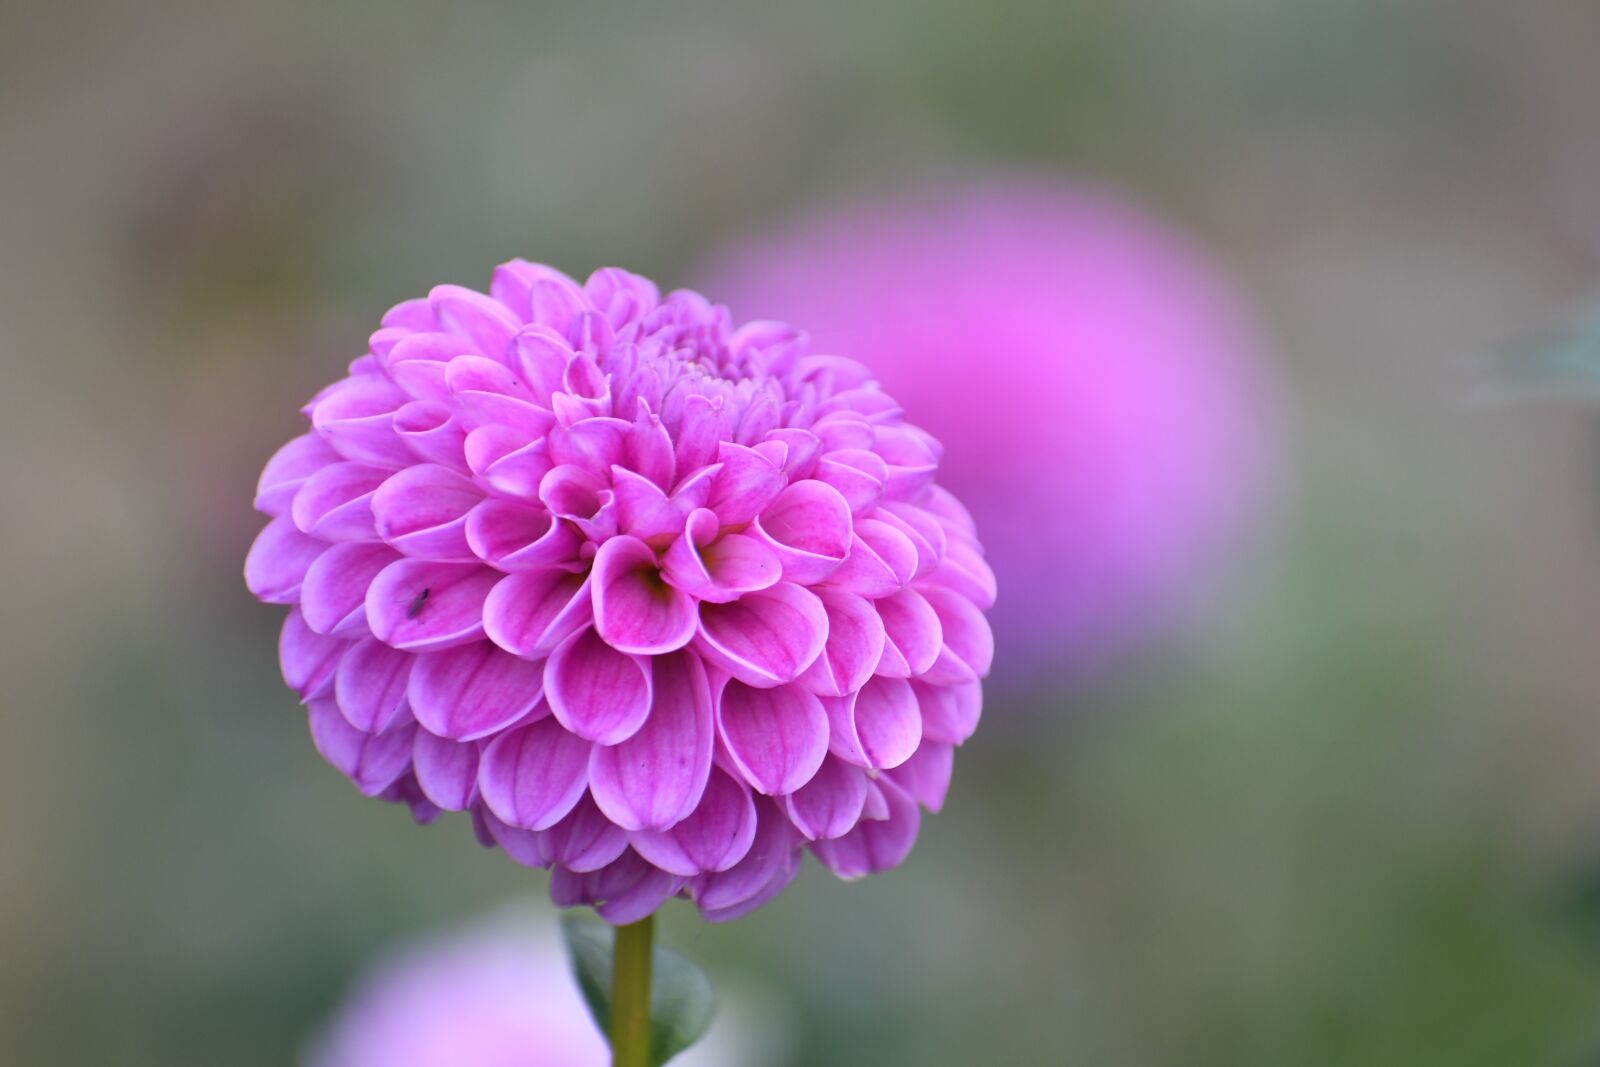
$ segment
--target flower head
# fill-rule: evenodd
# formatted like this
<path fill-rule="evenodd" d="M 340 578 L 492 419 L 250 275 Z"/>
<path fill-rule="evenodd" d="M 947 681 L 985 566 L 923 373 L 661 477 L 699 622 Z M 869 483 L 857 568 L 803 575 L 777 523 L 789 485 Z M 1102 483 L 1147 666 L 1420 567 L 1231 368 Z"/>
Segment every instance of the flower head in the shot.
<path fill-rule="evenodd" d="M 517 260 L 497 268 L 488 296 L 448 284 L 390 310 L 366 354 L 304 408 L 312 427 L 268 461 L 255 503 L 271 517 L 246 559 L 246 584 L 263 601 L 292 605 L 280 643 L 284 677 L 305 701 L 318 750 L 368 794 L 407 803 L 424 822 L 442 810 L 470 810 L 480 838 L 528 865 L 553 868 L 552 895 L 561 905 L 593 904 L 612 922 L 632 922 L 682 892 L 711 920 L 739 916 L 775 896 L 796 875 L 806 846 L 839 876 L 856 877 L 898 864 L 915 841 L 921 806 L 937 811 L 948 785 L 953 749 L 974 730 L 994 645 L 984 617 L 995 587 L 967 511 L 934 481 L 942 450 L 853 359 L 810 352 L 804 333 L 772 321 L 734 326 L 726 309 L 686 290 L 662 297 L 648 279 L 608 268 L 580 284 L 551 268 Z"/>
<path fill-rule="evenodd" d="M 984 536 L 1006 595 L 992 619 L 1005 657 L 996 679 L 1004 684 L 1036 681 L 1123 649 L 1176 616 L 1257 515 L 1270 470 L 1274 407 L 1252 320 L 1220 270 L 1184 238 L 1114 194 L 1020 179 L 990 179 L 890 202 L 868 202 L 832 209 L 773 234 L 749 239 L 720 253 L 708 272 L 716 292 L 740 309 L 802 321 L 818 346 L 859 357 L 950 451 L 939 480 L 984 517 Z"/>

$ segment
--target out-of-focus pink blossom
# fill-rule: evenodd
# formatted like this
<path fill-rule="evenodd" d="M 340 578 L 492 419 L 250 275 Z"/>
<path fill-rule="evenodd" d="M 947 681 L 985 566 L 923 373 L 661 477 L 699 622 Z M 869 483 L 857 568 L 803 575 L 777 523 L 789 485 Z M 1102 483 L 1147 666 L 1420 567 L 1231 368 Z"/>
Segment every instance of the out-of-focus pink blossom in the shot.
<path fill-rule="evenodd" d="M 1117 650 L 1168 619 L 1225 559 L 1259 511 L 1275 441 L 1272 396 L 1253 323 L 1225 275 L 1192 244 L 1121 198 L 1103 191 L 1023 179 L 971 183 L 902 200 L 856 203 L 735 244 L 714 257 L 706 280 L 738 313 L 780 316 L 805 325 L 816 351 L 839 352 L 864 362 L 948 449 L 939 478 L 982 519 L 990 559 L 1006 593 L 993 615 L 1002 684 L 1043 681 Z"/>

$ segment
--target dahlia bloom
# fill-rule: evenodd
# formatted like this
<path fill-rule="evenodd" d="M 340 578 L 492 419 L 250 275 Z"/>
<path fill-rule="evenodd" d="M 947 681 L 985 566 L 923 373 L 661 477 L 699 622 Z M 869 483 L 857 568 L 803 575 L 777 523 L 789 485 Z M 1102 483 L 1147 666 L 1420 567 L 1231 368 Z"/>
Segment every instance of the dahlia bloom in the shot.
<path fill-rule="evenodd" d="M 527 865 L 552 868 L 551 894 L 559 905 L 590 904 L 618 925 L 642 918 L 681 892 L 709 919 L 735 918 L 772 898 L 795 877 L 806 849 L 848 879 L 897 865 L 915 841 L 921 808 L 939 809 L 949 783 L 953 751 L 975 728 L 994 643 L 984 617 L 995 587 L 967 511 L 934 481 L 942 451 L 851 358 L 810 353 L 804 334 L 778 322 L 731 323 L 728 311 L 687 290 L 661 297 L 648 279 L 610 268 L 579 284 L 551 268 L 517 260 L 497 268 L 488 295 L 447 284 L 392 309 L 346 377 L 318 393 L 304 409 L 312 427 L 268 461 L 255 505 L 271 517 L 246 560 L 246 584 L 263 601 L 292 605 L 279 646 L 284 677 L 308 706 L 312 736 L 323 756 L 368 795 L 406 803 L 421 822 L 444 810 L 469 810 L 480 838 Z"/>
<path fill-rule="evenodd" d="M 529 909 L 513 908 L 404 948 L 380 960 L 358 982 L 305 1054 L 304 1067 L 607 1067 L 611 1051 L 581 999 L 568 962 L 551 925 Z M 751 1064 L 761 1057 L 752 1049 L 748 1028 L 741 1035 L 738 1014 L 725 1009 L 705 1041 L 671 1060 L 675 1067 Z"/>
<path fill-rule="evenodd" d="M 939 480 L 984 517 L 984 538 L 1007 596 L 991 619 L 1004 657 L 995 678 L 1003 684 L 1033 682 L 1120 652 L 1178 616 L 1259 514 L 1270 465 L 1273 403 L 1252 322 L 1221 271 L 1188 241 L 1113 194 L 1015 178 L 973 182 L 890 203 L 867 202 L 834 209 L 721 251 L 706 272 L 718 295 L 740 310 L 802 321 L 818 346 L 859 357 L 950 451 Z"/>

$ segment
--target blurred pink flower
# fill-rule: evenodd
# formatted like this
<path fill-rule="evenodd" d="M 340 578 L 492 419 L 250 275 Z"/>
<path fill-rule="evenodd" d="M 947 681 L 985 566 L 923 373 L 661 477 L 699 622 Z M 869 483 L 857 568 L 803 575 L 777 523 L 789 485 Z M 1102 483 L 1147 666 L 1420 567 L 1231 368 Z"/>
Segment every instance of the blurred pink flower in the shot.
<path fill-rule="evenodd" d="M 610 1061 L 609 1049 L 582 1000 L 566 956 L 554 933 L 554 923 L 528 909 L 512 908 L 457 931 L 425 940 L 379 961 L 356 985 L 304 1057 L 305 1067 L 605 1067 Z M 706 1040 L 672 1060 L 676 1067 L 744 1067 L 763 1058 L 741 1026 L 740 1004 L 724 1004 Z"/>
<path fill-rule="evenodd" d="M 992 617 L 1001 654 L 995 679 L 1003 684 L 1039 682 L 1122 648 L 1167 620 L 1227 554 L 1259 510 L 1274 441 L 1274 404 L 1252 322 L 1224 275 L 1186 240 L 1113 194 L 1091 189 L 1009 179 L 960 186 L 904 200 L 856 203 L 735 244 L 714 257 L 707 281 L 740 314 L 772 315 L 805 325 L 816 351 L 841 353 L 872 366 L 884 385 L 949 449 L 939 477 L 978 517 L 1004 595 Z"/>
<path fill-rule="evenodd" d="M 805 848 L 848 879 L 896 866 L 912 848 L 922 807 L 938 810 L 948 787 L 954 749 L 975 729 L 994 644 L 983 613 L 996 594 L 970 516 L 934 479 L 942 451 L 853 359 L 810 354 L 799 331 L 772 321 L 733 326 L 726 309 L 684 290 L 662 297 L 648 279 L 607 268 L 580 284 L 551 268 L 516 260 L 496 270 L 489 296 L 447 284 L 392 309 L 351 371 L 305 406 L 312 430 L 282 448 L 263 471 L 255 505 L 271 517 L 246 559 L 246 585 L 264 601 L 292 606 L 279 645 L 284 676 L 308 706 L 319 751 L 369 795 L 407 803 L 423 821 L 443 810 L 470 810 L 480 837 L 528 865 L 553 868 L 551 895 L 561 906 L 592 904 L 613 923 L 635 922 L 681 892 L 710 920 L 734 918 L 770 900 L 796 876 Z"/>

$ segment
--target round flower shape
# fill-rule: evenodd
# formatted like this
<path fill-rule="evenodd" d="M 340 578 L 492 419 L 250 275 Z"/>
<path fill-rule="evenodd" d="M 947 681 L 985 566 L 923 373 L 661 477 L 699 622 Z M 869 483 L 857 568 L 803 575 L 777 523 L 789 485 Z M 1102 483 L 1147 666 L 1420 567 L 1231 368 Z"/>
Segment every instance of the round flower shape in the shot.
<path fill-rule="evenodd" d="M 984 535 L 1007 595 L 991 621 L 1007 657 L 991 685 L 1026 688 L 1128 651 L 1186 615 L 1263 516 L 1273 483 L 1279 403 L 1253 317 L 1221 266 L 1192 241 L 1118 195 L 1079 184 L 990 176 L 901 198 L 839 204 L 774 232 L 741 241 L 718 254 L 707 272 L 718 295 L 751 312 L 802 321 L 818 346 L 859 357 L 950 451 L 939 480 L 984 517 Z"/>
<path fill-rule="evenodd" d="M 840 877 L 855 878 L 897 865 L 915 842 L 921 809 L 938 811 L 949 784 L 953 752 L 975 729 L 994 644 L 984 616 L 996 589 L 968 512 L 934 481 L 942 450 L 853 359 L 811 352 L 804 333 L 775 321 L 733 325 L 727 310 L 688 290 L 664 296 L 644 277 L 604 268 L 581 284 L 554 269 L 517 260 L 497 268 L 488 295 L 446 284 L 390 310 L 363 357 L 303 409 L 312 427 L 267 462 L 255 505 L 271 518 L 246 559 L 246 584 L 261 600 L 292 606 L 279 645 L 284 678 L 308 706 L 312 736 L 322 755 L 368 795 L 408 804 L 420 822 L 446 811 L 469 811 L 480 840 L 531 866 L 549 868 L 558 905 L 593 905 L 610 922 L 633 922 L 683 894 L 710 920 L 734 918 L 773 898 L 796 876 L 807 848 Z"/>

